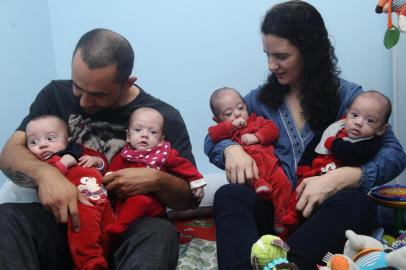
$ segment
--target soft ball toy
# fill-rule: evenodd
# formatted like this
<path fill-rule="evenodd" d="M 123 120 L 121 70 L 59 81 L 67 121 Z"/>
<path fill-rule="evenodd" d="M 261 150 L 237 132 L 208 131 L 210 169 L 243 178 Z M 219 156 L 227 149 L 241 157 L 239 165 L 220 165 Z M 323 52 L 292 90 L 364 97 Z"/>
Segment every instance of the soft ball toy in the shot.
<path fill-rule="evenodd" d="M 255 270 L 256 269 L 262 269 L 266 270 L 279 269 L 298 269 L 295 265 L 287 261 L 287 253 L 289 249 L 288 245 L 280 238 L 278 236 L 270 235 L 263 235 L 260 239 L 256 241 L 252 247 L 251 252 L 251 262 Z"/>
<path fill-rule="evenodd" d="M 347 240 L 345 245 L 343 254 L 338 254 L 326 256 L 327 260 L 327 267 L 320 267 L 320 269 L 339 270 L 363 270 L 378 269 L 388 267 L 393 267 L 396 269 L 406 269 L 406 247 L 387 252 L 381 242 L 369 236 L 359 235 L 348 229 L 345 233 Z"/>
<path fill-rule="evenodd" d="M 377 5 L 374 11 L 379 14 L 383 12 L 388 13 L 388 28 L 385 34 L 384 39 L 384 46 L 389 49 L 396 45 L 399 39 L 400 35 L 400 31 L 406 32 L 406 0 L 379 0 Z M 395 12 L 398 16 L 398 20 L 399 28 L 392 24 L 392 12 Z"/>

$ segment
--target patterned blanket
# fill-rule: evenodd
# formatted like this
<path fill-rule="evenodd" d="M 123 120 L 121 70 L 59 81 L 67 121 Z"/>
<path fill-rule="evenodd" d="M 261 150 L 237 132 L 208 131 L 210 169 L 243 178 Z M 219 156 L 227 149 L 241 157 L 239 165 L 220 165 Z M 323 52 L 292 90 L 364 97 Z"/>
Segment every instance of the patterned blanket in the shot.
<path fill-rule="evenodd" d="M 178 220 L 173 222 L 175 224 L 179 233 L 180 248 L 179 251 L 179 259 L 177 269 L 180 270 L 217 270 L 216 244 L 215 239 L 215 229 L 214 222 L 212 217 L 201 217 L 203 218 L 198 218 L 186 220 Z"/>

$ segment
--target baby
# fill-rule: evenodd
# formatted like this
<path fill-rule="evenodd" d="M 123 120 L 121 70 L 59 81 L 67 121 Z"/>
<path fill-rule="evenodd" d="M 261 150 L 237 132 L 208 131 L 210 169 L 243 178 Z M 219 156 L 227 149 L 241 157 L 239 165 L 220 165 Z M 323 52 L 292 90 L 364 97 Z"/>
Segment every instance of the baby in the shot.
<path fill-rule="evenodd" d="M 108 163 L 102 154 L 78 144 L 69 142 L 69 130 L 67 124 L 61 119 L 56 116 L 50 115 L 43 115 L 33 119 L 27 124 L 26 131 L 26 138 L 28 150 L 41 160 L 45 161 L 54 166 L 66 176 L 71 182 L 77 186 L 81 193 L 92 204 L 87 205 L 78 203 L 81 226 L 79 233 L 73 230 L 71 220 L 69 220 L 67 233 L 69 245 L 74 265 L 74 269 L 108 269 L 108 265 L 104 256 L 107 246 L 101 244 L 102 234 L 102 229 L 108 224 L 114 221 L 114 216 L 107 198 L 107 194 L 102 185 L 102 173 Z"/>
<path fill-rule="evenodd" d="M 194 197 L 200 201 L 204 196 L 203 188 L 206 184 L 205 180 L 192 163 L 186 159 L 181 157 L 175 149 L 172 149 L 169 142 L 165 141 L 163 132 L 164 124 L 164 117 L 156 110 L 151 108 L 143 107 L 134 111 L 131 115 L 127 132 L 127 143 L 120 152 L 114 156 L 109 167 L 109 172 L 113 172 L 120 169 L 146 167 L 164 171 L 168 173 L 179 177 L 189 182 Z M 131 223 L 144 216 L 159 216 L 165 214 L 165 208 L 154 197 L 147 195 L 136 195 L 116 202 L 115 209 L 117 217 L 117 221 L 106 228 L 106 232 L 113 235 L 123 233 Z"/>
<path fill-rule="evenodd" d="M 286 237 L 292 226 L 297 221 L 289 221 L 284 218 L 290 209 L 294 209 L 294 205 L 289 205 L 289 199 L 292 193 L 292 186 L 274 153 L 274 149 L 273 145 L 279 136 L 279 128 L 272 122 L 254 114 L 249 115 L 246 106 L 242 97 L 235 89 L 224 87 L 213 92 L 210 99 L 210 106 L 213 113 L 213 120 L 219 124 L 210 127 L 208 131 L 210 139 L 215 143 L 224 139 L 231 139 L 242 145 L 243 149 L 255 160 L 259 173 L 259 177 L 253 181 L 252 186 L 257 194 L 266 200 L 270 200 L 274 206 L 275 210 L 275 231 L 281 235 L 281 237 Z"/>
<path fill-rule="evenodd" d="M 342 166 L 352 166 L 359 167 L 375 156 L 379 149 L 381 137 L 389 126 L 388 122 L 391 114 L 392 108 L 390 100 L 380 92 L 371 90 L 362 93 L 355 98 L 347 111 L 345 118 L 338 121 L 329 126 L 324 132 L 314 152 L 302 158 L 302 162 L 298 168 L 298 176 L 303 179 L 309 177 L 323 174 Z M 312 156 L 317 155 L 314 159 Z"/>

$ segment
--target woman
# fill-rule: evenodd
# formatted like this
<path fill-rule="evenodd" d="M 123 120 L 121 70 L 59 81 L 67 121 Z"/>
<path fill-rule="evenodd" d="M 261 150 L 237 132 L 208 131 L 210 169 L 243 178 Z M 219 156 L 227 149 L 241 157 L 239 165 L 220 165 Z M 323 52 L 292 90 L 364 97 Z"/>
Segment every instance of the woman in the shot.
<path fill-rule="evenodd" d="M 344 230 L 351 229 L 360 234 L 369 234 L 373 230 L 376 219 L 376 206 L 366 197 L 366 192 L 372 187 L 396 177 L 405 167 L 406 157 L 401 146 L 390 130 L 385 133 L 382 147 L 376 156 L 361 167 L 342 167 L 321 176 L 316 176 L 305 179 L 297 187 L 296 167 L 310 141 L 330 124 L 345 114 L 346 109 L 353 99 L 363 91 L 361 87 L 338 77 L 337 60 L 322 18 L 318 11 L 308 3 L 300 1 L 288 1 L 274 6 L 267 12 L 261 27 L 263 47 L 268 59 L 268 67 L 271 73 L 266 83 L 248 94 L 245 100 L 250 111 L 274 121 L 280 129 L 280 136 L 275 146 L 275 152 L 289 179 L 296 188 L 298 195 L 297 209 L 304 218 L 304 222 L 287 240 L 290 250 L 287 258 L 298 265 L 300 269 L 315 269 L 317 264 L 327 252 L 337 253 L 342 251 L 345 240 Z M 248 185 L 257 174 L 257 168 L 253 159 L 244 152 L 240 146 L 226 139 L 215 145 L 206 137 L 205 150 L 212 163 L 221 168 L 225 168 L 227 177 L 231 183 L 220 188 L 215 195 L 214 212 L 217 235 L 217 246 L 219 269 L 251 269 L 249 260 L 251 246 L 262 234 L 273 233 L 272 205 L 259 199 Z"/>

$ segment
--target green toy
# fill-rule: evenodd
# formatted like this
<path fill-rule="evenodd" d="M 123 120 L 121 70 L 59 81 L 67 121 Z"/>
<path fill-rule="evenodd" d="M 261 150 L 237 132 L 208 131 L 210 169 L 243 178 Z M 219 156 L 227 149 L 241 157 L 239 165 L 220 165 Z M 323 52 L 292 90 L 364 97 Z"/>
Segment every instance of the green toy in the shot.
<path fill-rule="evenodd" d="M 272 235 L 264 235 L 258 240 L 253 244 L 251 251 L 251 262 L 254 269 L 264 269 L 268 270 L 277 269 L 298 269 L 295 265 L 287 261 L 287 253 L 289 249 L 288 245 L 280 238 L 276 236 Z"/>
<path fill-rule="evenodd" d="M 375 10 L 376 13 L 380 13 L 384 12 L 388 14 L 388 27 L 385 33 L 384 38 L 384 46 L 388 49 L 392 48 L 398 43 L 400 36 L 400 32 L 406 32 L 406 0 L 379 0 Z M 396 27 L 392 22 L 392 11 L 398 15 L 399 27 Z"/>

